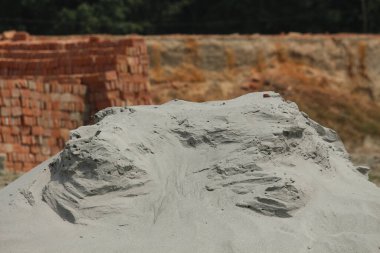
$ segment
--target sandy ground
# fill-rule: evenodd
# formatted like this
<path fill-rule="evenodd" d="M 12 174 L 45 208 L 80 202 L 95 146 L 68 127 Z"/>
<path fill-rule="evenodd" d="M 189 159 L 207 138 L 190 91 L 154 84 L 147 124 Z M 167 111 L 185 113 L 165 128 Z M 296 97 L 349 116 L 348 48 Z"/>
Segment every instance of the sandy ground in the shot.
<path fill-rule="evenodd" d="M 284 101 L 277 93 L 251 93 L 233 100 L 198 103 L 175 101 L 159 106 L 142 106 L 106 109 L 97 114 L 99 122 L 91 126 L 82 127 L 72 132 L 70 141 L 59 155 L 42 164 L 0 191 L 0 243 L 2 252 L 182 252 L 223 253 L 242 252 L 380 252 L 380 190 L 367 179 L 366 171 L 352 165 L 342 143 L 335 132 L 318 124 L 299 111 L 295 104 Z"/>

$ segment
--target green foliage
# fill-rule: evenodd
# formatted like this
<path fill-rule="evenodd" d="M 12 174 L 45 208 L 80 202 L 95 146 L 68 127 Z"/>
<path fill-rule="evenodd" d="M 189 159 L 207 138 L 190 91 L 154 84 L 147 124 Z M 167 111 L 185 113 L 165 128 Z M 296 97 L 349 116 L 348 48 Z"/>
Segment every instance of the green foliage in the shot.
<path fill-rule="evenodd" d="M 0 30 L 7 30 L 11 29 L 24 30 L 34 34 L 71 34 L 104 33 L 118 34 L 133 33 L 150 34 L 183 33 L 276 33 L 295 31 L 300 32 L 315 32 L 319 33 L 330 32 L 369 32 L 376 33 L 380 32 L 380 0 L 290 0 L 286 1 L 270 0 L 164 0 L 82 0 L 15 0 L 0 0 Z"/>
<path fill-rule="evenodd" d="M 70 9 L 66 7 L 59 11 L 57 21 L 58 21 L 53 28 L 54 32 L 59 34 L 82 33 L 86 34 L 89 33 L 108 33 L 119 34 L 135 32 L 137 33 L 142 32 L 147 25 L 143 20 L 139 20 L 139 18 L 135 13 L 136 10 L 143 7 L 143 1 L 139 0 L 129 0 L 125 1 L 111 0 L 99 0 L 96 4 L 92 4 L 84 2 L 74 8 Z"/>

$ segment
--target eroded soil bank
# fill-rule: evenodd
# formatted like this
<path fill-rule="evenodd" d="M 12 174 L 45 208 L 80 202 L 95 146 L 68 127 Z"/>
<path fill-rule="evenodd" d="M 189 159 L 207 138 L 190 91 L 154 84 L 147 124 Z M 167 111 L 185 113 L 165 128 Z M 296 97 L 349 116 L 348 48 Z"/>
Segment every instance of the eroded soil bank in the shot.
<path fill-rule="evenodd" d="M 275 90 L 287 99 L 294 101 L 312 118 L 336 130 L 342 138 L 354 161 L 370 165 L 373 170 L 370 175 L 372 181 L 380 183 L 380 123 L 380 36 L 348 34 L 334 35 L 309 35 L 292 34 L 280 36 L 240 35 L 218 36 L 184 36 L 180 35 L 166 36 L 150 36 L 146 37 L 150 59 L 150 78 L 153 101 L 158 104 L 177 98 L 193 101 L 206 101 L 218 99 L 229 99 L 252 91 Z"/>

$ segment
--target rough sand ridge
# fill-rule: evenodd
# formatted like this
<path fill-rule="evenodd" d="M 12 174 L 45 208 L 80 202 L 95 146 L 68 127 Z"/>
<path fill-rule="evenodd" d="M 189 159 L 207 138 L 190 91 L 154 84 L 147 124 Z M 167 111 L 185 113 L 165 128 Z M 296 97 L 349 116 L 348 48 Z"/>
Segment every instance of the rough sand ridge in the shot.
<path fill-rule="evenodd" d="M 337 134 L 313 121 L 293 103 L 285 101 L 275 92 L 249 94 L 232 100 L 201 103 L 172 101 L 161 106 L 141 106 L 105 109 L 96 115 L 97 123 L 74 130 L 63 151 L 0 191 L 0 252 L 92 252 L 186 253 L 319 252 L 380 252 L 380 190 L 367 180 L 365 167 L 358 169 L 353 166 Z"/>

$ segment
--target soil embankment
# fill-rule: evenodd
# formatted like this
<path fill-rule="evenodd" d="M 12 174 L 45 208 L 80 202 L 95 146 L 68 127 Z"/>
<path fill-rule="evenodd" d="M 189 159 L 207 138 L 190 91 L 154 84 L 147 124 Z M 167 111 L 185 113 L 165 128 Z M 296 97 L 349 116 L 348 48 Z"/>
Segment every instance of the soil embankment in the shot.
<path fill-rule="evenodd" d="M 146 36 L 150 61 L 150 77 L 153 101 L 158 104 L 176 98 L 192 101 L 204 101 L 218 99 L 229 99 L 252 91 L 275 90 L 287 99 L 294 101 L 312 118 L 338 131 L 354 160 L 359 163 L 367 163 L 374 169 L 370 176 L 375 182 L 380 183 L 380 138 L 380 36 L 368 35 L 309 35 L 292 34 L 280 36 L 240 35 L 218 36 Z"/>

